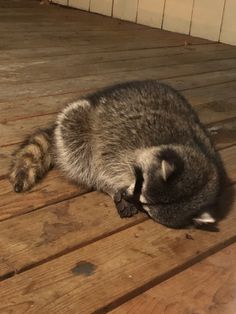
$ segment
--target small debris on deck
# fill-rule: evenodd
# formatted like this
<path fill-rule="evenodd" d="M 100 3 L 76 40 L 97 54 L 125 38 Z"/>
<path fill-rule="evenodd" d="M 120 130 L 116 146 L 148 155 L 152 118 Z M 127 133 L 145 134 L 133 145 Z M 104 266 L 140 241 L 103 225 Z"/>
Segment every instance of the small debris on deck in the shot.
<path fill-rule="evenodd" d="M 185 237 L 185 238 L 189 240 L 193 240 L 195 239 L 191 236 L 193 235 L 191 235 L 187 233 L 186 232 Z"/>

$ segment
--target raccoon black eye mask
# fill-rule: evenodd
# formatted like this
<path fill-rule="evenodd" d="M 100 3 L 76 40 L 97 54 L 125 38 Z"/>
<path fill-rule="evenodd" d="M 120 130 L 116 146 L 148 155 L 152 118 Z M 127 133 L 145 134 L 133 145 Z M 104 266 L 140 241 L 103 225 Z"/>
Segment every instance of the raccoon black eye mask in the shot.
<path fill-rule="evenodd" d="M 109 87 L 84 97 L 67 105 L 57 117 L 55 124 L 45 129 L 39 130 L 28 138 L 14 154 L 10 174 L 10 180 L 16 192 L 26 191 L 31 188 L 54 166 L 60 169 L 67 178 L 78 184 L 107 193 L 113 198 L 121 217 L 128 217 L 137 213 L 139 209 L 145 210 L 151 218 L 160 223 L 170 227 L 179 228 L 194 222 L 200 224 L 213 224 L 215 220 L 208 210 L 213 207 L 220 191 L 222 167 L 219 156 L 215 150 L 207 131 L 201 123 L 197 115 L 184 97 L 171 87 L 154 80 L 144 80 L 125 83 Z"/>

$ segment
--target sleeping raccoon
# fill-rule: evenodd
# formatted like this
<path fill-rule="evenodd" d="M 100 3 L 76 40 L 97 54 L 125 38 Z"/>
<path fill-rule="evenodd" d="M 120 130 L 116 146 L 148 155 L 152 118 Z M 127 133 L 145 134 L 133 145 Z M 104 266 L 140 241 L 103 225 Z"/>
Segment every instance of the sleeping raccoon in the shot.
<path fill-rule="evenodd" d="M 71 180 L 78 184 L 107 193 L 113 198 L 121 218 L 137 214 L 139 208 L 143 209 L 156 221 L 167 226 L 177 228 L 182 227 L 194 221 L 200 223 L 214 223 L 215 220 L 208 210 L 214 205 L 220 189 L 221 171 L 221 162 L 205 129 L 200 122 L 198 117 L 185 98 L 172 88 L 155 80 L 129 82 L 109 87 L 80 99 L 66 106 L 64 110 L 58 115 L 55 125 L 31 135 L 15 153 L 10 174 L 10 179 L 16 192 L 21 192 L 29 189 L 55 165 Z"/>

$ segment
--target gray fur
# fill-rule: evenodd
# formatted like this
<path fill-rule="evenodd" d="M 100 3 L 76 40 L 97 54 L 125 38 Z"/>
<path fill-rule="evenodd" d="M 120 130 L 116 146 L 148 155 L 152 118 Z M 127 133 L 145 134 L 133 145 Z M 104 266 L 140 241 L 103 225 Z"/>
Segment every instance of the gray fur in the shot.
<path fill-rule="evenodd" d="M 107 193 L 114 198 L 121 190 L 125 198 L 131 200 L 132 207 L 136 203 L 142 206 L 152 218 L 165 225 L 172 227 L 180 227 L 190 222 L 193 218 L 201 215 L 206 210 L 214 204 L 220 188 L 220 172 L 221 164 L 218 156 L 205 129 L 200 122 L 196 114 L 186 100 L 176 91 L 170 87 L 153 80 L 132 82 L 113 86 L 86 97 L 68 105 L 58 116 L 54 133 L 54 153 L 57 166 L 64 172 L 67 177 L 75 182 Z M 134 190 L 139 180 L 141 184 L 138 192 Z"/>

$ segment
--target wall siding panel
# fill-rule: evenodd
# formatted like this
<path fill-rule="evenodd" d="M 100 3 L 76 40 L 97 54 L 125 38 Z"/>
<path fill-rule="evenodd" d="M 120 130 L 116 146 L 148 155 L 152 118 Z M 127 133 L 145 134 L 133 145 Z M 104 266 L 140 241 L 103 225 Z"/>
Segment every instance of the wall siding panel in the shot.
<path fill-rule="evenodd" d="M 114 0 L 113 9 L 113 17 L 135 22 L 136 21 L 137 11 L 138 0 Z"/>
<path fill-rule="evenodd" d="M 87 10 L 88 12 L 89 8 L 90 0 L 68 0 L 68 5 L 71 7 L 80 9 L 85 10 Z"/>
<path fill-rule="evenodd" d="M 218 41 L 220 33 L 220 30 L 224 5 L 225 0 L 195 0 L 194 3 L 191 31 L 191 35 L 208 39 Z"/>
<path fill-rule="evenodd" d="M 90 3 L 90 11 L 93 12 L 105 15 L 111 16 L 112 14 L 112 8 L 113 0 L 91 0 Z"/>
<path fill-rule="evenodd" d="M 51 2 L 57 3 L 63 5 L 68 5 L 72 7 L 105 15 L 153 27 L 162 28 L 170 31 L 187 34 L 212 40 L 226 43 L 236 45 L 236 0 L 51 0 Z"/>
<path fill-rule="evenodd" d="M 68 0 L 52 0 L 51 2 L 63 5 L 67 5 L 68 4 Z"/>
<path fill-rule="evenodd" d="M 137 22 L 141 24 L 148 25 L 148 26 L 161 28 L 162 25 L 163 13 L 164 8 L 165 0 L 139 0 L 138 7 Z"/>
<path fill-rule="evenodd" d="M 193 5 L 193 0 L 166 0 L 165 8 L 163 25 L 163 29 L 176 32 L 187 34 L 189 34 L 190 30 L 191 21 Z"/>
<path fill-rule="evenodd" d="M 236 0 L 227 0 L 226 2 L 224 14 L 223 19 L 221 34 L 220 41 L 224 42 L 229 44 L 236 45 Z"/>

